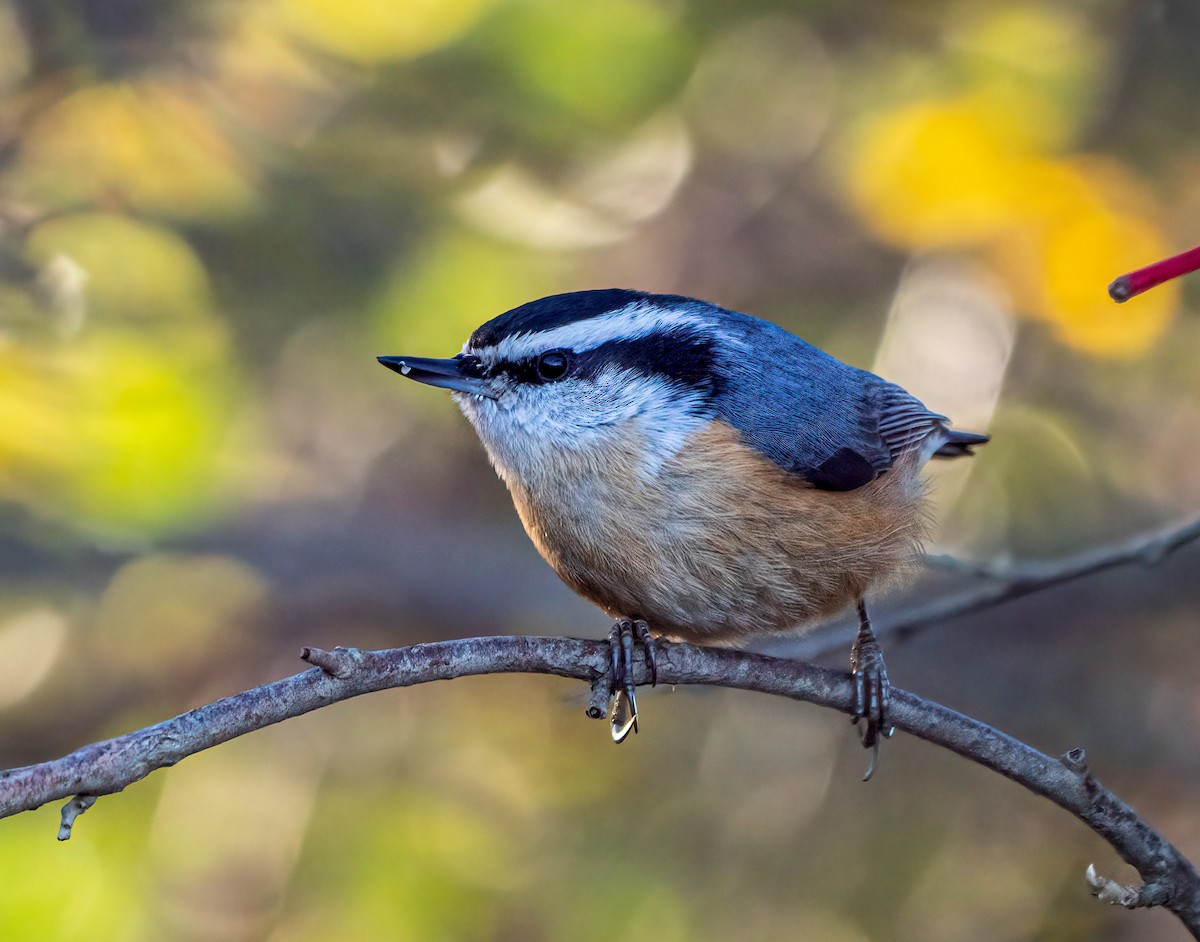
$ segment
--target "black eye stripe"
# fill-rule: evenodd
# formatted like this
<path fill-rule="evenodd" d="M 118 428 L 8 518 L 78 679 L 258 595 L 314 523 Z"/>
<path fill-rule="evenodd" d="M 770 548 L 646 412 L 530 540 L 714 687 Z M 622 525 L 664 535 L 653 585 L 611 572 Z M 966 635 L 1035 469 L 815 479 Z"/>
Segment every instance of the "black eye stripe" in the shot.
<path fill-rule="evenodd" d="M 492 372 L 505 374 L 512 380 L 519 383 L 542 384 L 551 382 L 564 378 L 571 370 L 575 356 L 571 351 L 555 349 L 537 356 L 515 361 L 511 360 L 499 361 L 491 367 Z"/>
<path fill-rule="evenodd" d="M 684 386 L 696 388 L 710 388 L 716 378 L 713 369 L 715 354 L 714 345 L 710 338 L 688 331 L 672 331 L 652 334 L 635 339 L 610 341 L 580 356 L 598 369 L 611 366 L 651 375 L 658 375 Z"/>
<path fill-rule="evenodd" d="M 720 380 L 714 370 L 715 349 L 712 339 L 690 331 L 666 331 L 632 339 L 610 341 L 590 350 L 575 352 L 563 349 L 548 350 L 536 356 L 496 362 L 491 366 L 491 372 L 504 374 L 517 383 L 545 384 L 568 376 L 593 380 L 607 370 L 622 370 L 649 376 L 660 376 L 680 386 L 711 392 Z M 553 361 L 554 356 L 566 357 L 565 369 L 558 373 L 553 365 L 547 372 L 547 357 Z"/>

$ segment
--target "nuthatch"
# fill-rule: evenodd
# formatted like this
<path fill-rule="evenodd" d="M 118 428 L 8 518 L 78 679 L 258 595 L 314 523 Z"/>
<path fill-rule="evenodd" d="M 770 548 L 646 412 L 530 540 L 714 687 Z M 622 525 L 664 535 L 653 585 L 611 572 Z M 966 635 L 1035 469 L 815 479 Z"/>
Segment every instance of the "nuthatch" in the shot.
<path fill-rule="evenodd" d="M 632 675 L 632 642 L 643 642 L 652 678 L 656 678 L 654 636 L 704 643 L 731 643 L 755 633 L 793 632 L 856 603 L 861 625 L 852 649 L 855 720 L 864 720 L 863 745 L 876 749 L 887 727 L 888 686 L 884 663 L 862 600 L 868 588 L 899 581 L 916 566 L 924 525 L 920 468 L 929 458 L 965 456 L 989 437 L 955 430 L 905 390 L 865 371 L 847 365 L 767 321 L 692 298 L 613 289 L 560 294 L 524 304 L 481 325 L 453 360 L 384 355 L 379 362 L 411 379 L 449 390 L 478 433 L 536 548 L 566 584 L 613 616 L 613 736 L 619 743 L 636 724 L 637 708 Z"/>

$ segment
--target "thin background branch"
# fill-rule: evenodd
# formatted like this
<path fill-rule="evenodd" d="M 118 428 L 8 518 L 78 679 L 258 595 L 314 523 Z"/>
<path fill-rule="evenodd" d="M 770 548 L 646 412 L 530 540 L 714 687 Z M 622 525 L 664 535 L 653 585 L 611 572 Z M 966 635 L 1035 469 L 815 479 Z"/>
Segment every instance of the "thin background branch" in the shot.
<path fill-rule="evenodd" d="M 948 557 L 930 557 L 930 564 L 938 568 L 984 580 L 981 585 L 890 614 L 873 624 L 877 637 L 905 640 L 935 625 L 1126 565 L 1154 565 L 1180 549 L 1200 540 L 1200 521 L 1198 517 L 1120 542 L 1086 550 L 1070 556 L 1039 563 L 972 563 Z M 803 637 L 771 645 L 769 651 L 778 656 L 812 659 L 847 647 L 844 625 L 835 622 L 822 625 Z"/>

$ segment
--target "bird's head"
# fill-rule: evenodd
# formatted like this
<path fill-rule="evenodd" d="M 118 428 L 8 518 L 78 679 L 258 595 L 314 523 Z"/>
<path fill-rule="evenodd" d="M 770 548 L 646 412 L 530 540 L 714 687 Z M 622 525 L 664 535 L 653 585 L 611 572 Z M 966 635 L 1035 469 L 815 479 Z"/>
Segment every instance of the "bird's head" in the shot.
<path fill-rule="evenodd" d="M 450 389 L 505 478 L 555 473 L 558 462 L 597 454 L 614 445 L 636 455 L 649 473 L 678 450 L 690 432 L 713 416 L 713 400 L 720 395 L 723 371 L 720 363 L 740 346 L 735 323 L 726 322 L 737 315 L 707 303 L 682 297 L 615 289 L 574 292 L 536 300 L 502 314 L 475 330 L 461 352 L 451 360 L 397 356 L 378 357 L 385 366 L 421 383 Z"/>

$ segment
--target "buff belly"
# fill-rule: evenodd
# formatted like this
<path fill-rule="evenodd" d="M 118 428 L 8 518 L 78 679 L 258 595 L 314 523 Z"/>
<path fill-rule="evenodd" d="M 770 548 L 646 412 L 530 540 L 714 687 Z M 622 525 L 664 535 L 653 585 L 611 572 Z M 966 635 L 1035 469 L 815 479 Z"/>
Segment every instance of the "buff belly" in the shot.
<path fill-rule="evenodd" d="M 801 630 L 805 624 L 839 611 L 874 586 L 900 581 L 914 568 L 922 532 L 921 489 L 916 456 L 904 456 L 888 472 L 861 488 L 844 492 L 817 490 L 741 443 L 734 428 L 713 421 L 691 436 L 684 448 L 649 476 L 639 464 L 640 451 L 616 446 L 591 450 L 553 479 L 528 488 L 509 480 L 518 513 L 538 549 L 566 584 L 613 616 L 644 617 L 655 634 L 705 643 L 731 642 L 753 633 Z"/>

